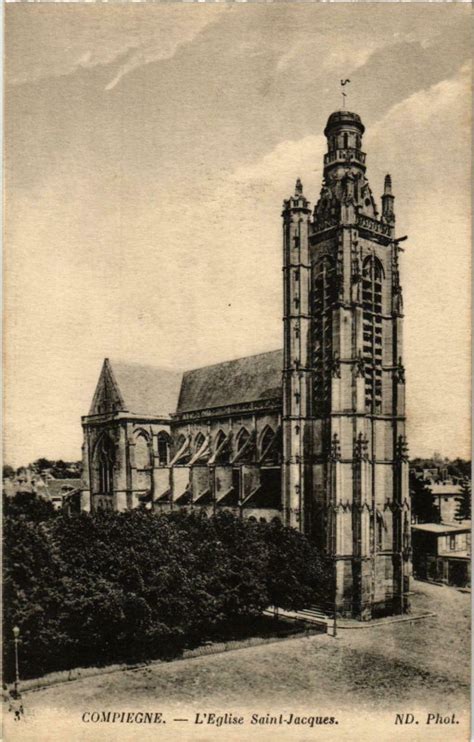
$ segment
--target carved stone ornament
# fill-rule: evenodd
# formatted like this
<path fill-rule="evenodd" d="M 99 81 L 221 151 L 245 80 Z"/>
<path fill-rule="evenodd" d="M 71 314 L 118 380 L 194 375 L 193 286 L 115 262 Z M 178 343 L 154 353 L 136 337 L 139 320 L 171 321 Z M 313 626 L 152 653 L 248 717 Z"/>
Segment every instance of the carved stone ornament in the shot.
<path fill-rule="evenodd" d="M 332 354 L 331 365 L 331 374 L 333 378 L 340 378 L 341 376 L 340 363 L 340 359 L 337 353 L 336 352 Z"/>
<path fill-rule="evenodd" d="M 405 384 L 405 368 L 402 362 L 401 356 L 400 358 L 399 356 L 398 365 L 395 367 L 394 372 L 394 377 L 397 383 L 404 384 Z"/>
<path fill-rule="evenodd" d="M 396 453 L 397 457 L 400 461 L 407 462 L 409 458 L 408 455 L 408 446 L 406 436 L 400 435 L 397 440 Z"/>
<path fill-rule="evenodd" d="M 360 350 L 359 350 L 358 354 L 355 360 L 355 364 L 356 378 L 359 377 L 364 377 L 365 375 L 365 364 L 364 359 Z"/>
<path fill-rule="evenodd" d="M 401 286 L 398 285 L 393 288 L 393 312 L 400 314 L 403 312 L 403 297 L 402 290 Z"/>
<path fill-rule="evenodd" d="M 339 461 L 341 457 L 340 442 L 337 433 L 334 434 L 331 440 L 330 456 L 329 457 L 332 462 Z"/>
<path fill-rule="evenodd" d="M 365 436 L 361 432 L 357 437 L 354 442 L 354 459 L 357 461 L 368 460 L 368 442 Z"/>

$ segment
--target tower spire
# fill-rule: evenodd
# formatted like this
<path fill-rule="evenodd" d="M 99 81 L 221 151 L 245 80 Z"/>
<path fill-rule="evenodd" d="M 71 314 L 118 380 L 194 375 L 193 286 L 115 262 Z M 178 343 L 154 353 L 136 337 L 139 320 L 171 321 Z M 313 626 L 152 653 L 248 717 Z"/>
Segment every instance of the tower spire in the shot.
<path fill-rule="evenodd" d="M 392 192 L 392 182 L 390 174 L 386 174 L 384 181 L 384 192 L 382 196 L 382 220 L 393 227 L 395 223 L 394 202 L 395 198 Z"/>

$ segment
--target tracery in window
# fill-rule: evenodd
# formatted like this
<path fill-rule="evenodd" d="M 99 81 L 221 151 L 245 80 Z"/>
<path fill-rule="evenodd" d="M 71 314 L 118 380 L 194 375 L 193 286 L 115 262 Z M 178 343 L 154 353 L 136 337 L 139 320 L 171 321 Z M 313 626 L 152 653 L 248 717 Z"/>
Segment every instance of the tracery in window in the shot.
<path fill-rule="evenodd" d="M 269 465 L 278 463 L 278 451 L 277 442 L 275 439 L 275 434 L 272 428 L 268 424 L 265 428 L 262 434 L 260 442 L 260 454 L 263 465 Z"/>
<path fill-rule="evenodd" d="M 103 494 L 113 494 L 113 471 L 115 460 L 115 445 L 111 438 L 105 434 L 100 440 L 97 445 L 95 454 L 97 462 L 99 478 L 99 492 Z"/>
<path fill-rule="evenodd" d="M 158 434 L 157 440 L 158 454 L 159 464 L 162 466 L 167 466 L 169 462 L 170 458 L 170 436 L 166 432 L 162 431 Z"/>

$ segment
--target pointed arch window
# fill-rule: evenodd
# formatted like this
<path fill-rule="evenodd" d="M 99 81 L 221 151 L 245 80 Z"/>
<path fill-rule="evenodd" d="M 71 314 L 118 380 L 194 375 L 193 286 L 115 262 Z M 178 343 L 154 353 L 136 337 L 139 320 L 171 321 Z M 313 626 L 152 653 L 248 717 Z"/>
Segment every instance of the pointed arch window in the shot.
<path fill-rule="evenodd" d="M 215 458 L 215 462 L 221 464 L 229 464 L 229 446 L 225 444 L 227 436 L 226 437 L 225 433 L 220 429 L 215 438 L 214 446 Z"/>
<path fill-rule="evenodd" d="M 202 432 L 199 432 L 196 437 L 195 440 L 194 445 L 194 449 L 195 453 L 197 453 L 205 442 L 205 437 Z"/>
<path fill-rule="evenodd" d="M 99 493 L 113 495 L 113 474 L 115 459 L 115 444 L 108 435 L 104 435 L 100 440 L 97 446 L 96 452 L 99 480 Z"/>
<path fill-rule="evenodd" d="M 141 432 L 136 438 L 135 443 L 135 466 L 140 470 L 144 470 L 150 466 L 150 456 L 149 441 L 147 437 Z"/>
<path fill-rule="evenodd" d="M 237 437 L 237 451 L 240 451 L 244 446 L 247 442 L 249 440 L 250 436 L 249 432 L 244 428 L 242 428 Z"/>
<path fill-rule="evenodd" d="M 274 437 L 274 432 L 270 426 L 267 426 L 264 430 L 262 435 L 261 442 L 261 454 L 263 455 L 267 449 L 268 449 L 272 442 Z"/>
<path fill-rule="evenodd" d="M 221 446 L 224 441 L 225 441 L 226 437 L 223 431 L 219 430 L 216 437 L 215 442 L 215 446 L 216 450 Z"/>
<path fill-rule="evenodd" d="M 158 434 L 157 441 L 158 457 L 160 466 L 167 466 L 169 462 L 170 458 L 170 446 L 171 440 L 169 435 L 166 432 L 162 431 Z"/>
<path fill-rule="evenodd" d="M 181 434 L 178 438 L 176 442 L 175 448 L 177 453 L 182 447 L 183 447 L 186 441 L 186 438 L 184 434 Z"/>
<path fill-rule="evenodd" d="M 269 426 L 267 426 L 262 433 L 260 444 L 260 452 L 261 462 L 265 465 L 278 464 L 278 448 L 274 430 Z"/>
<path fill-rule="evenodd" d="M 383 515 L 381 513 L 377 513 L 376 522 L 377 520 L 377 550 L 382 552 L 384 544 L 384 533 L 385 527 Z"/>
<path fill-rule="evenodd" d="M 238 459 L 240 463 L 249 461 L 252 456 L 252 447 L 250 444 L 250 434 L 246 428 L 242 428 L 239 432 L 236 441 L 236 455 L 234 458 Z"/>

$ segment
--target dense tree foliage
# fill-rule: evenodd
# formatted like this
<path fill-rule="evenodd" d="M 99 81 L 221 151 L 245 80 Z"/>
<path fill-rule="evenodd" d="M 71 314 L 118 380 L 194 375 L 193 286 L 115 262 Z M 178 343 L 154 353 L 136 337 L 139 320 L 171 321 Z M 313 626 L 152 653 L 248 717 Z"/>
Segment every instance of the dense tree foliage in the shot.
<path fill-rule="evenodd" d="M 455 518 L 460 521 L 471 519 L 471 484 L 470 479 L 464 478 L 461 484 L 460 500 L 457 508 Z"/>
<path fill-rule="evenodd" d="M 53 669 L 65 669 L 82 664 L 143 657 L 172 656 L 183 648 L 212 635 L 214 629 L 229 621 L 234 622 L 257 616 L 270 604 L 297 609 L 314 601 L 325 588 L 321 563 L 315 550 L 301 534 L 278 523 L 264 524 L 242 520 L 225 511 L 210 518 L 202 512 L 178 512 L 160 515 L 141 509 L 117 513 L 78 514 L 70 516 L 45 509 L 32 498 L 29 503 L 16 497 L 6 504 L 4 513 L 5 571 L 4 594 L 4 634 L 6 676 L 11 677 L 13 664 L 12 627 L 18 625 L 21 631 L 22 675 L 38 675 Z"/>
<path fill-rule="evenodd" d="M 414 522 L 421 523 L 440 523 L 440 517 L 439 508 L 435 505 L 433 496 L 430 488 L 425 481 L 416 477 L 416 475 L 411 473 L 409 483 L 411 500 L 412 516 Z"/>
<path fill-rule="evenodd" d="M 38 496 L 32 492 L 19 492 L 13 497 L 3 496 L 3 513 L 4 517 L 21 518 L 37 522 L 44 521 L 56 517 L 57 512 L 50 501 Z"/>
<path fill-rule="evenodd" d="M 30 467 L 40 474 L 42 474 L 47 471 L 55 478 L 59 479 L 76 478 L 81 476 L 82 468 L 82 461 L 76 461 L 70 462 L 61 460 L 52 460 L 42 457 L 33 462 Z"/>

